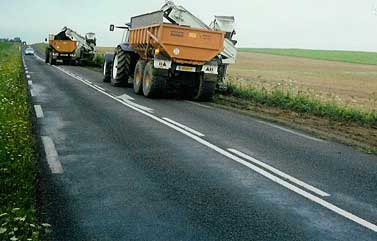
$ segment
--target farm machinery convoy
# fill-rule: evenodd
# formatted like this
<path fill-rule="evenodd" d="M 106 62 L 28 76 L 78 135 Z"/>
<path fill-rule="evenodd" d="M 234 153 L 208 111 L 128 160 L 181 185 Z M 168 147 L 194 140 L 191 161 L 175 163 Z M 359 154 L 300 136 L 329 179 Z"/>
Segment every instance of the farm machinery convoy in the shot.
<path fill-rule="evenodd" d="M 183 7 L 168 1 L 157 11 L 137 16 L 131 18 L 131 22 L 123 26 L 110 25 L 110 31 L 114 31 L 114 28 L 124 29 L 125 33 L 121 43 L 115 49 L 114 53 L 106 53 L 103 67 L 104 81 L 116 86 L 133 84 L 134 92 L 152 98 L 171 93 L 177 93 L 194 100 L 205 101 L 212 99 L 216 89 L 223 87 L 223 81 L 226 75 L 228 65 L 235 63 L 237 52 L 236 46 L 237 41 L 232 39 L 235 34 L 234 25 L 234 17 L 224 16 L 216 16 L 211 24 L 207 25 Z"/>
<path fill-rule="evenodd" d="M 85 38 L 70 28 L 64 27 L 57 35 L 51 34 L 49 35 L 48 44 L 45 55 L 45 62 L 50 64 L 63 63 L 68 63 L 72 64 L 76 63 L 83 64 L 93 64 L 95 60 L 96 56 L 96 41 L 95 34 L 90 32 L 85 35 Z"/>

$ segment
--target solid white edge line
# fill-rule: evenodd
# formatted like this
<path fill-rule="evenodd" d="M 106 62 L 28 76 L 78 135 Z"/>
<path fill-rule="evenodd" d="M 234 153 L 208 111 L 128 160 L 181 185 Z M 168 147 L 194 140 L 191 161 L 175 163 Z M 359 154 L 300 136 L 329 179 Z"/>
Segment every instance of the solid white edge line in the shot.
<path fill-rule="evenodd" d="M 135 99 L 132 97 L 126 94 L 122 94 L 122 95 L 116 97 L 123 100 L 130 100 L 134 101 Z"/>
<path fill-rule="evenodd" d="M 292 134 L 308 139 L 313 140 L 319 142 L 327 142 L 324 140 L 322 140 L 305 134 L 297 132 L 293 130 L 277 125 L 263 121 L 257 120 L 257 122 L 279 129 Z"/>
<path fill-rule="evenodd" d="M 137 108 L 117 98 L 117 97 L 98 89 L 94 86 L 86 83 L 83 81 L 81 82 L 122 104 L 142 114 L 167 126 L 168 126 L 177 131 L 206 146 L 215 151 L 237 162 L 254 170 L 274 182 L 278 183 L 277 180 L 279 180 L 280 184 L 294 192 L 324 207 L 336 213 L 373 231 L 377 233 L 377 226 L 363 219 L 332 204 L 287 182 L 242 159 L 221 148 L 214 145 L 197 136 L 166 121 L 143 110 Z M 53 66 L 58 69 L 70 76 L 75 78 L 63 69 Z"/>
<path fill-rule="evenodd" d="M 96 86 L 97 88 L 103 90 L 101 91 L 105 91 L 106 90 L 102 87 L 95 84 L 94 83 L 95 88 Z M 85 80 L 84 79 L 84 81 L 85 81 Z M 89 83 L 89 82 L 88 81 L 88 83 Z"/>
<path fill-rule="evenodd" d="M 63 168 L 58 156 L 53 140 L 48 136 L 42 136 L 42 142 L 44 146 L 46 157 L 48 164 L 52 173 L 55 174 L 62 174 L 63 172 Z"/>
<path fill-rule="evenodd" d="M 42 109 L 41 105 L 34 105 L 34 108 L 36 115 L 37 118 L 44 118 L 43 110 Z"/>
<path fill-rule="evenodd" d="M 241 157 L 242 158 L 252 162 L 260 166 L 261 166 L 277 175 L 290 181 L 298 185 L 319 195 L 323 197 L 327 197 L 331 195 L 313 186 L 302 181 L 283 172 L 265 163 L 245 154 L 237 150 L 230 148 L 227 150 Z"/>
<path fill-rule="evenodd" d="M 166 117 L 161 118 L 179 127 L 183 128 L 183 129 L 188 131 L 198 136 L 202 137 L 206 136 L 205 135 L 189 127 L 177 122 Z"/>
<path fill-rule="evenodd" d="M 183 101 L 197 106 L 198 106 L 209 109 L 215 109 L 213 107 L 202 104 L 195 102 L 187 100 L 185 100 Z"/>

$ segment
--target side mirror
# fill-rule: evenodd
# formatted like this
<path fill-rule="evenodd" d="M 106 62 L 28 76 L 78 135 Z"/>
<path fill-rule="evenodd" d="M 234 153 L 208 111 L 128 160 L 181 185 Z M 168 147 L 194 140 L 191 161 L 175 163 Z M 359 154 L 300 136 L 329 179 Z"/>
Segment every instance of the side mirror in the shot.
<path fill-rule="evenodd" d="M 47 38 L 45 38 L 45 42 L 47 42 Z"/>
<path fill-rule="evenodd" d="M 115 27 L 113 24 L 111 24 L 109 29 L 111 32 L 114 31 Z"/>

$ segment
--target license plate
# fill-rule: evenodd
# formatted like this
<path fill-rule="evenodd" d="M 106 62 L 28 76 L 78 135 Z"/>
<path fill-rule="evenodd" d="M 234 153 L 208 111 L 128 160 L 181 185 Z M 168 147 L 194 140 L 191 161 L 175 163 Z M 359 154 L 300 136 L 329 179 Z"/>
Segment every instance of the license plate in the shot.
<path fill-rule="evenodd" d="M 196 68 L 195 67 L 185 66 L 177 66 L 177 70 L 179 71 L 190 72 L 196 72 Z"/>

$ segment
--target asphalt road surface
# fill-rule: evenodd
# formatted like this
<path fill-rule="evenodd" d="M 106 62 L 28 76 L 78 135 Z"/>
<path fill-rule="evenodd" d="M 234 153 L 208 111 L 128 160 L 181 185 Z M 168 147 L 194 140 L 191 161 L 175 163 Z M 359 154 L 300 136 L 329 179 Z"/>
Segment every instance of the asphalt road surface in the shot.
<path fill-rule="evenodd" d="M 42 211 L 53 228 L 52 240 L 96 240 L 100 241 L 141 240 L 261 240 L 377 240 L 377 156 L 365 154 L 343 145 L 315 138 L 302 132 L 203 104 L 175 99 L 150 99 L 133 94 L 132 88 L 117 88 L 103 82 L 101 73 L 78 66 L 50 66 L 37 56 L 24 56 L 25 66 L 42 142 L 41 147 L 44 153 L 41 187 Z"/>

